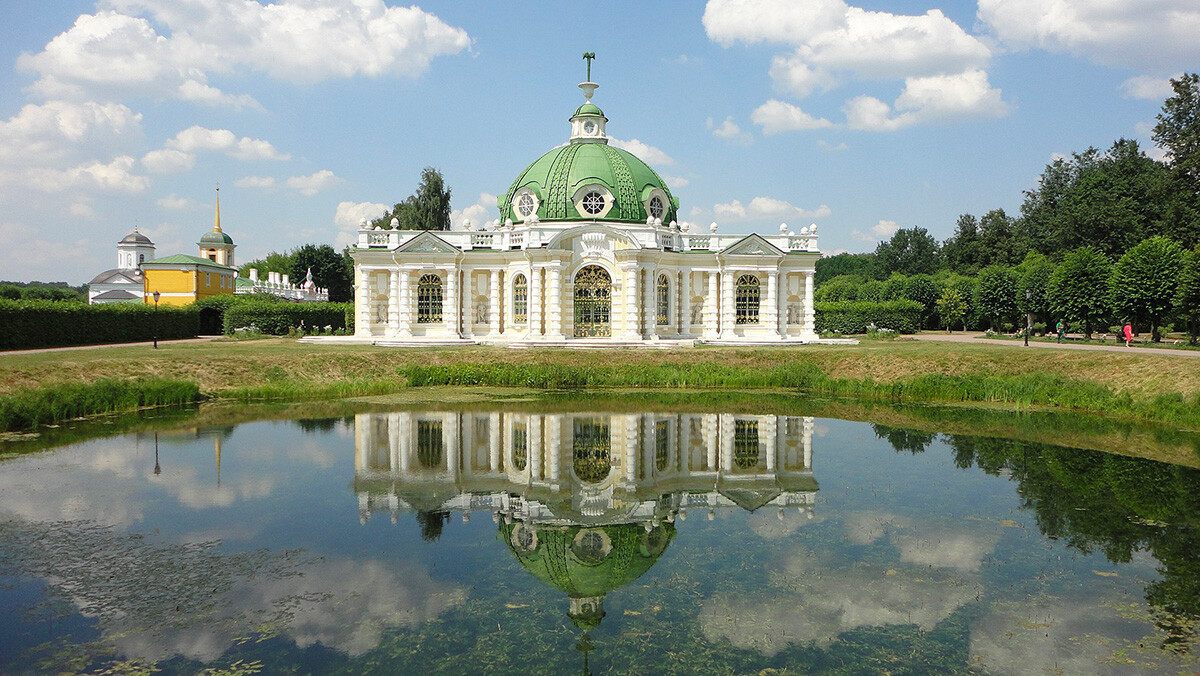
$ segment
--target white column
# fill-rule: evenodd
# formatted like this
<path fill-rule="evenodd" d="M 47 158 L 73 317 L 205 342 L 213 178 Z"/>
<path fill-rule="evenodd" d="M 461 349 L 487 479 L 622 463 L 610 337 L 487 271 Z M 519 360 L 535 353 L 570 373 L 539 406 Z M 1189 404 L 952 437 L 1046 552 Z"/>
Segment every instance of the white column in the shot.
<path fill-rule="evenodd" d="M 373 316 L 371 307 L 373 294 L 372 283 L 373 272 L 363 268 L 359 273 L 360 277 L 360 282 L 357 299 L 359 312 L 355 329 L 356 336 L 370 336 Z"/>
<path fill-rule="evenodd" d="M 691 270 L 686 270 L 679 274 L 679 281 L 678 288 L 679 294 L 678 333 L 682 338 L 691 335 Z"/>
<path fill-rule="evenodd" d="M 777 302 L 777 329 L 782 338 L 787 338 L 788 334 L 787 300 L 788 296 L 787 272 L 779 272 L 779 288 Z"/>
<path fill-rule="evenodd" d="M 559 414 L 551 414 L 546 417 L 546 431 L 548 452 L 549 476 L 551 482 L 557 487 L 560 476 L 561 432 L 561 424 L 563 416 Z"/>
<path fill-rule="evenodd" d="M 411 337 L 411 326 L 415 309 L 413 285 L 411 283 L 411 271 L 404 269 L 398 270 L 399 278 L 399 287 L 400 305 L 398 311 L 398 337 Z"/>
<path fill-rule="evenodd" d="M 803 426 L 803 459 L 805 471 L 811 473 L 813 469 L 812 464 L 812 443 L 814 428 L 814 418 L 810 416 L 805 416 Z"/>
<path fill-rule="evenodd" d="M 804 274 L 803 318 L 802 333 L 807 337 L 812 338 L 816 338 L 815 325 L 814 292 L 814 282 L 815 272 L 807 271 Z"/>
<path fill-rule="evenodd" d="M 402 412 L 399 416 L 399 465 L 400 471 L 403 475 L 407 476 L 409 470 L 412 444 L 412 414 L 407 412 Z"/>
<path fill-rule="evenodd" d="M 459 416 L 462 414 L 450 413 L 443 416 L 443 422 L 446 463 L 446 468 L 451 477 L 457 477 L 459 464 L 458 460 L 461 449 L 459 429 L 460 425 Z"/>
<path fill-rule="evenodd" d="M 766 420 L 761 422 L 763 429 L 766 442 L 766 468 L 768 473 L 774 473 L 778 466 L 777 459 L 778 449 L 777 436 L 776 432 L 778 423 L 778 416 L 768 416 Z"/>
<path fill-rule="evenodd" d="M 644 274 L 644 284 L 642 297 L 643 309 L 643 338 L 648 339 L 657 337 L 657 273 L 652 269 L 647 268 Z"/>
<path fill-rule="evenodd" d="M 707 277 L 707 290 L 704 301 L 703 312 L 703 336 L 707 338 L 714 338 L 718 336 L 719 320 L 719 295 L 718 272 L 705 272 L 701 274 Z"/>
<path fill-rule="evenodd" d="M 735 325 L 734 286 L 733 272 L 723 271 L 721 275 L 721 301 L 720 338 L 731 338 L 735 337 L 734 329 Z"/>
<path fill-rule="evenodd" d="M 472 338 L 476 316 L 475 309 L 478 281 L 473 270 L 464 270 L 463 307 L 463 336 L 466 338 Z"/>
<path fill-rule="evenodd" d="M 501 440 L 503 433 L 500 422 L 501 417 L 501 413 L 491 413 L 489 416 L 489 468 L 492 473 L 498 473 L 500 464 L 500 456 Z"/>
<path fill-rule="evenodd" d="M 530 338 L 541 337 L 542 320 L 544 307 L 542 300 L 542 270 L 538 267 L 531 267 L 528 289 L 527 315 Z"/>
<path fill-rule="evenodd" d="M 547 304 L 549 311 L 549 316 L 547 322 L 546 333 L 548 338 L 559 340 L 563 339 L 562 322 L 561 265 L 557 263 L 547 269 L 549 277 L 548 281 Z"/>
<path fill-rule="evenodd" d="M 719 414 L 718 419 L 718 432 L 720 463 L 720 469 L 724 472 L 732 472 L 734 467 L 733 458 L 733 450 L 735 435 L 735 423 L 732 414 Z"/>
<path fill-rule="evenodd" d="M 766 300 L 765 325 L 770 336 L 778 336 L 778 315 L 779 311 L 778 302 L 779 289 L 777 271 L 768 271 L 767 276 L 767 296 Z"/>
<path fill-rule="evenodd" d="M 543 415 L 530 415 L 527 431 L 527 442 L 528 464 L 530 468 L 532 481 L 540 481 L 542 477 L 543 460 L 542 427 Z"/>
<path fill-rule="evenodd" d="M 625 336 L 627 340 L 636 340 L 640 339 L 639 330 L 640 320 L 638 310 L 638 279 L 641 269 L 634 263 L 622 266 L 624 274 L 625 296 Z"/>
<path fill-rule="evenodd" d="M 500 270 L 494 269 L 490 271 L 489 280 L 489 336 L 496 337 L 500 332 L 501 301 L 499 288 L 500 274 Z"/>
<path fill-rule="evenodd" d="M 369 451 L 371 440 L 370 436 L 373 414 L 357 414 L 355 417 L 355 439 L 356 461 L 356 470 L 361 471 L 366 471 L 369 467 Z"/>
<path fill-rule="evenodd" d="M 460 286 L 458 282 L 459 274 L 457 268 L 451 268 L 446 271 L 446 279 L 445 294 L 443 298 L 443 319 L 446 327 L 453 337 L 459 337 L 459 311 L 460 305 L 459 290 Z"/>
<path fill-rule="evenodd" d="M 630 482 L 631 486 L 636 486 L 637 476 L 637 464 L 639 456 L 641 450 L 638 443 L 639 439 L 639 422 L 640 416 L 635 414 L 624 415 L 625 425 L 626 480 Z"/>
<path fill-rule="evenodd" d="M 388 469 L 390 473 L 396 473 L 400 465 L 400 428 L 401 422 L 398 414 L 390 414 L 387 418 L 387 423 L 386 427 L 388 435 L 389 461 Z"/>

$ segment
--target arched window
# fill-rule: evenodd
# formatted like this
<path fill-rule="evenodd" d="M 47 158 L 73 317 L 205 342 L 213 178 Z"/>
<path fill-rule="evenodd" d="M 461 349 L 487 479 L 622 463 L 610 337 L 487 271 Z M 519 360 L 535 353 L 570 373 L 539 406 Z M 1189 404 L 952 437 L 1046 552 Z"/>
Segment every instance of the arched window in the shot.
<path fill-rule="evenodd" d="M 528 287 L 527 280 L 524 274 L 518 274 L 515 278 L 513 284 L 513 323 L 520 324 L 526 323 L 527 319 L 528 299 Z"/>
<path fill-rule="evenodd" d="M 670 301 L 670 287 L 668 279 L 666 275 L 659 275 L 657 283 L 657 325 L 669 325 Z"/>
<path fill-rule="evenodd" d="M 422 324 L 429 323 L 440 323 L 442 319 L 442 280 L 437 274 L 426 274 L 421 277 L 418 283 L 417 308 L 417 322 Z"/>
<path fill-rule="evenodd" d="M 735 302 L 736 312 L 736 324 L 759 324 L 760 293 L 759 280 L 755 275 L 746 274 L 738 277 L 736 284 Z"/>
<path fill-rule="evenodd" d="M 526 424 L 522 423 L 515 423 L 512 430 L 513 466 L 516 471 L 524 471 L 527 465 L 528 453 L 527 430 Z"/>
<path fill-rule="evenodd" d="M 655 432 L 655 466 L 657 471 L 661 472 L 666 470 L 669 462 L 669 427 L 670 425 L 668 421 L 657 421 Z"/>
<path fill-rule="evenodd" d="M 591 483 L 599 483 L 609 475 L 611 468 L 610 437 L 610 428 L 607 421 L 587 419 L 576 419 L 574 423 L 573 436 L 573 464 L 576 475 L 583 481 Z"/>
<path fill-rule="evenodd" d="M 759 464 L 760 456 L 758 421 L 735 420 L 734 451 L 734 463 L 738 469 L 747 470 L 755 467 Z"/>

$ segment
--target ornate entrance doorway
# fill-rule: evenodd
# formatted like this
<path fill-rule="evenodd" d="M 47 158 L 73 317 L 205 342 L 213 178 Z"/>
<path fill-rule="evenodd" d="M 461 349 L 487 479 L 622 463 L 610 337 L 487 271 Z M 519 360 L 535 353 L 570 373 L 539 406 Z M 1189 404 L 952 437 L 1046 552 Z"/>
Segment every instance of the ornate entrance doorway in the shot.
<path fill-rule="evenodd" d="M 576 274 L 574 282 L 574 337 L 611 337 L 611 277 L 601 266 L 590 265 L 583 268 Z"/>

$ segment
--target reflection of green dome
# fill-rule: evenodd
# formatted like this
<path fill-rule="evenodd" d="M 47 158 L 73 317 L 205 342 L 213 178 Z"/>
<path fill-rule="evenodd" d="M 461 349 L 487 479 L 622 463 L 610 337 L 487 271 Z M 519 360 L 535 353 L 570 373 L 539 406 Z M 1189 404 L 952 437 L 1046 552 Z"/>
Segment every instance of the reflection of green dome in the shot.
<path fill-rule="evenodd" d="M 570 613 L 574 622 L 585 630 L 598 625 L 603 614 L 602 601 L 605 594 L 637 579 L 653 566 L 675 535 L 673 524 L 665 523 L 647 532 L 641 524 L 632 523 L 591 527 L 575 525 L 569 526 L 551 526 L 516 522 L 509 524 L 501 522 L 499 534 L 524 568 L 545 583 L 562 591 L 573 599 L 585 600 L 581 610 Z M 594 607 L 585 602 L 590 599 L 597 600 Z"/>
<path fill-rule="evenodd" d="M 548 151 L 520 173 L 506 194 L 497 200 L 502 221 L 520 222 L 524 219 L 513 210 L 513 198 L 523 187 L 532 192 L 536 200 L 538 219 L 542 221 L 610 221 L 641 224 L 646 222 L 648 214 L 646 204 L 657 189 L 665 196 L 661 220 L 665 225 L 676 219 L 678 203 L 661 177 L 647 164 L 629 152 L 603 143 L 571 143 Z M 573 201 L 582 187 L 599 184 L 612 195 L 613 205 L 603 216 L 581 216 Z"/>
<path fill-rule="evenodd" d="M 199 244 L 234 244 L 233 240 L 228 234 L 214 230 L 206 233 L 200 238 Z"/>

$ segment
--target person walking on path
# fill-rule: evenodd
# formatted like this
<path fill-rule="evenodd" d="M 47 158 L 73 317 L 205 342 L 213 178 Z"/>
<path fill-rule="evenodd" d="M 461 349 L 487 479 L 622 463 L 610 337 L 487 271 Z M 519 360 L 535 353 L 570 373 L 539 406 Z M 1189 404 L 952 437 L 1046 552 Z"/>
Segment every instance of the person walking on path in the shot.
<path fill-rule="evenodd" d="M 1058 336 L 1058 341 L 1059 343 L 1063 342 L 1064 338 L 1064 333 L 1065 327 L 1063 321 L 1059 320 L 1056 325 L 1056 329 Z"/>
<path fill-rule="evenodd" d="M 1131 325 L 1129 322 L 1126 322 L 1123 327 L 1123 332 L 1125 340 L 1126 347 L 1130 347 L 1130 343 L 1133 337 L 1133 333 Z"/>

